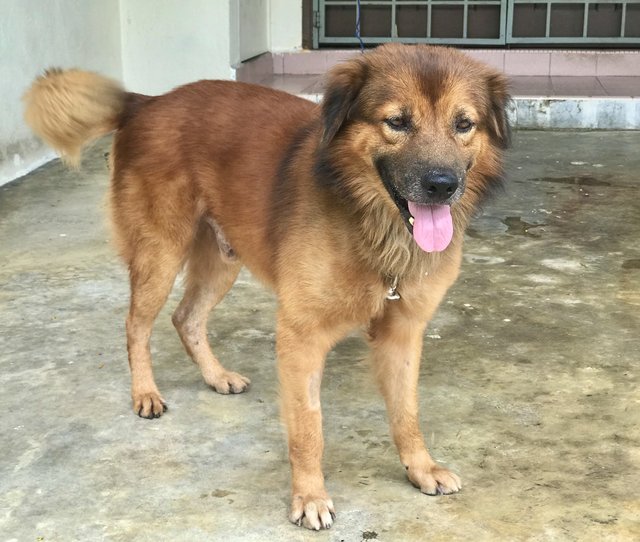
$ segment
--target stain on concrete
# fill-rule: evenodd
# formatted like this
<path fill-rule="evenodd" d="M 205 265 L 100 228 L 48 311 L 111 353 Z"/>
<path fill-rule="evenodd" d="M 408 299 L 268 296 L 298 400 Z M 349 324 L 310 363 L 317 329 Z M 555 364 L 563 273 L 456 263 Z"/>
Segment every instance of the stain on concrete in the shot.
<path fill-rule="evenodd" d="M 542 231 L 542 227 L 546 224 L 535 224 L 524 221 L 521 217 L 514 217 L 510 216 L 502 219 L 502 221 L 507 227 L 506 233 L 512 235 L 521 235 L 535 237 L 540 237 Z"/>
<path fill-rule="evenodd" d="M 622 269 L 640 269 L 640 259 L 631 259 L 623 261 L 622 265 Z"/>
<path fill-rule="evenodd" d="M 582 174 L 580 175 L 554 177 L 540 177 L 529 179 L 531 181 L 539 183 L 547 183 L 594 187 L 612 186 L 610 182 L 595 177 L 589 174 Z"/>

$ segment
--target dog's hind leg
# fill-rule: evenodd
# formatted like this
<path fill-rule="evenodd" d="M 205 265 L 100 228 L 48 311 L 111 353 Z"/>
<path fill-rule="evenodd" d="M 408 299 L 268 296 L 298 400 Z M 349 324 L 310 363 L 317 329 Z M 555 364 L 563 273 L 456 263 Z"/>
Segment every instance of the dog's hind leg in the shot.
<path fill-rule="evenodd" d="M 240 374 L 225 369 L 213 354 L 207 336 L 206 324 L 209 313 L 220 301 L 232 286 L 241 268 L 241 263 L 232 257 L 231 249 L 218 231 L 209 224 L 203 221 L 199 226 L 195 240 L 187 262 L 185 294 L 172 319 L 187 352 L 199 367 L 206 383 L 220 394 L 240 393 L 246 390 L 251 382 Z"/>
<path fill-rule="evenodd" d="M 175 247 L 156 239 L 152 241 L 140 242 L 134 257 L 129 263 L 131 287 L 130 309 L 126 324 L 129 361 L 131 372 L 133 409 L 140 417 L 149 418 L 160 417 L 167 407 L 155 383 L 153 375 L 150 348 L 150 340 L 153 324 L 159 312 L 167 299 L 183 260 L 180 254 L 175 252 Z"/>

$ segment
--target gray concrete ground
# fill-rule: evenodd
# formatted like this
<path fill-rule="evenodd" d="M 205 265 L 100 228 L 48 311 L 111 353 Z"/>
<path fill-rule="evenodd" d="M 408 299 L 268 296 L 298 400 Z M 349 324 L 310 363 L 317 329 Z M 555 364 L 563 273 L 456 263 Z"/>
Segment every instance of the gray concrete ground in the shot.
<path fill-rule="evenodd" d="M 169 318 L 180 294 L 176 291 L 158 321 L 153 340 L 157 381 L 171 407 L 167 415 L 153 422 L 136 417 L 130 410 L 124 327 L 128 293 L 127 276 L 110 246 L 103 213 L 107 174 L 103 158 L 104 142 L 90 152 L 81 172 L 70 172 L 55 162 L 0 190 L 0 540 L 37 541 L 223 540 L 227 541 L 608 540 L 640 540 L 640 133 L 518 133 L 509 158 L 510 181 L 505 195 L 488 206 L 469 232 L 463 272 L 427 333 L 421 387 L 423 427 L 434 456 L 460 473 L 465 487 L 458 495 L 435 498 L 422 495 L 407 483 L 389 437 L 383 406 L 366 368 L 364 344 L 355 336 L 340 344 L 330 356 L 323 388 L 327 483 L 339 513 L 332 530 L 313 534 L 287 523 L 289 474 L 283 430 L 279 421 L 274 360 L 274 298 L 245 274 L 212 317 L 211 337 L 223 362 L 254 381 L 249 394 L 223 397 L 206 388 L 195 365 L 189 363 Z"/>

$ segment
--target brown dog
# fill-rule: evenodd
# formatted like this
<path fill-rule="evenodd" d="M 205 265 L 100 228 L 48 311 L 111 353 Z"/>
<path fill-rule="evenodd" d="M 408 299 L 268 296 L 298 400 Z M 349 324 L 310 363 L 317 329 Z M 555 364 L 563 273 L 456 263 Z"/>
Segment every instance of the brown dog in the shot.
<path fill-rule="evenodd" d="M 186 294 L 172 318 L 187 351 L 200 368 L 205 381 L 221 394 L 245 392 L 250 380 L 223 367 L 211 351 L 205 328 L 208 314 L 230 288 L 243 264 L 278 294 L 277 349 L 283 416 L 287 426 L 292 477 L 291 521 L 313 529 L 328 528 L 333 522 L 334 506 L 325 489 L 321 464 L 323 449 L 320 391 L 325 355 L 352 327 L 365 327 L 370 341 L 372 362 L 387 408 L 393 437 L 410 481 L 426 494 L 451 493 L 461 489 L 459 477 L 436 464 L 427 451 L 418 423 L 417 384 L 424 328 L 459 271 L 464 228 L 484 196 L 502 177 L 502 152 L 510 135 L 504 107 L 508 100 L 504 77 L 455 50 L 425 46 L 386 45 L 336 67 L 330 72 L 322 105 L 256 85 L 219 81 L 199 81 L 156 98 L 127 92 L 114 82 L 89 72 L 50 70 L 25 94 L 27 120 L 35 131 L 72 163 L 78 162 L 83 145 L 113 130 L 111 209 L 118 245 L 130 271 L 131 297 L 127 334 L 134 411 L 144 418 L 160 417 L 166 407 L 152 375 L 149 341 L 153 322 L 168 296 L 178 272 L 186 266 Z"/>

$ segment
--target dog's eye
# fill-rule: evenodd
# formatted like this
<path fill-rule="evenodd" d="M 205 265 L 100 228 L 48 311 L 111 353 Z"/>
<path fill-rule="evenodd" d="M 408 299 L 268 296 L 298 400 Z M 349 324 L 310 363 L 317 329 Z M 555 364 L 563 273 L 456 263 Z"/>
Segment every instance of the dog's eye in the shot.
<path fill-rule="evenodd" d="M 470 119 L 466 117 L 461 117 L 455 120 L 455 130 L 459 133 L 468 133 L 474 127 L 474 123 Z"/>
<path fill-rule="evenodd" d="M 402 116 L 396 116 L 385 119 L 385 123 L 394 130 L 399 131 L 404 131 L 408 129 L 409 125 L 409 120 Z"/>

